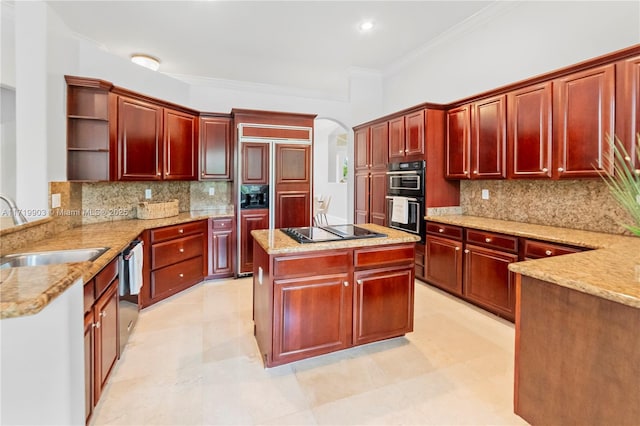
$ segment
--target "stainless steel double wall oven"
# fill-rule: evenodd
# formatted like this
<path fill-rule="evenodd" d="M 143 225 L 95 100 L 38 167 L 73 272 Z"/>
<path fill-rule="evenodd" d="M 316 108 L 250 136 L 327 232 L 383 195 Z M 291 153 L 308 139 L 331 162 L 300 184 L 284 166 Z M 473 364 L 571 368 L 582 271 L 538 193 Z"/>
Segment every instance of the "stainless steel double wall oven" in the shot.
<path fill-rule="evenodd" d="M 389 227 L 419 235 L 423 242 L 425 237 L 424 221 L 425 211 L 425 161 L 414 161 L 410 162 L 389 163 L 387 177 L 387 223 Z"/>

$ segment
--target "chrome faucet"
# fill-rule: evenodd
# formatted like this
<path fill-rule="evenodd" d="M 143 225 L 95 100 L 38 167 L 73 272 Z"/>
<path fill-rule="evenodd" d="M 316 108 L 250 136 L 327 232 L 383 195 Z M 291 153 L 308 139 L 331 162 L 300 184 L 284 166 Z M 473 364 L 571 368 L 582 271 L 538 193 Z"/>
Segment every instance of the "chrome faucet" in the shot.
<path fill-rule="evenodd" d="M 9 208 L 10 212 L 14 225 L 20 225 L 24 224 L 28 222 L 26 218 L 18 208 L 15 202 L 10 197 L 0 194 L 0 199 L 5 201 Z"/>

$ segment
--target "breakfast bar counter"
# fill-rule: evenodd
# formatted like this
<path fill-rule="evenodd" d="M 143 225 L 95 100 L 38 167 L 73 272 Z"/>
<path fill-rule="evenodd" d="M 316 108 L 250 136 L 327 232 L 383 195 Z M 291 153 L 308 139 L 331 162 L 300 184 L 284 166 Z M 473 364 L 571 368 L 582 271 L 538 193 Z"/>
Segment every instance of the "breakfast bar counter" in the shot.
<path fill-rule="evenodd" d="M 403 335 L 413 330 L 414 262 L 416 236 L 373 224 L 358 225 L 358 226 L 387 236 L 381 237 L 303 244 L 296 241 L 280 230 L 254 230 L 253 263 L 254 302 L 253 306 L 254 332 L 265 367 L 271 367 L 367 343 Z"/>

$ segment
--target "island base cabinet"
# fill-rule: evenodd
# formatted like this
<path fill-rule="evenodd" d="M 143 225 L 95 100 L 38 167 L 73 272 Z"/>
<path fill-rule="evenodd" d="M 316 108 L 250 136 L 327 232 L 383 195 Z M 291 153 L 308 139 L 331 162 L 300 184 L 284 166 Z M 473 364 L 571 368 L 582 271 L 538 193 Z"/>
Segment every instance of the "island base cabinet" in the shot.
<path fill-rule="evenodd" d="M 514 412 L 533 425 L 567 424 L 580 425 L 637 425 L 640 418 L 640 387 L 637 382 L 640 375 L 640 336 L 636 330 L 640 320 L 640 309 L 529 277 L 517 275 L 517 313 L 515 333 L 515 366 Z"/>
<path fill-rule="evenodd" d="M 274 363 L 285 363 L 350 347 L 351 336 L 350 329 L 352 313 L 352 300 L 351 287 L 348 274 L 337 274 L 309 279 L 274 280 L 274 348 L 273 359 Z"/>
<path fill-rule="evenodd" d="M 355 292 L 354 333 L 353 340 L 355 345 L 363 344 L 384 339 L 403 335 L 413 330 L 413 314 L 414 282 L 413 268 L 402 268 L 382 269 L 370 271 L 359 271 L 354 274 L 355 282 Z"/>
<path fill-rule="evenodd" d="M 363 248 L 330 249 L 299 253 L 268 254 L 258 242 L 254 240 L 253 251 L 253 310 L 254 332 L 265 367 L 271 367 L 372 342 L 402 335 L 413 330 L 414 298 L 414 243 L 387 245 Z"/>

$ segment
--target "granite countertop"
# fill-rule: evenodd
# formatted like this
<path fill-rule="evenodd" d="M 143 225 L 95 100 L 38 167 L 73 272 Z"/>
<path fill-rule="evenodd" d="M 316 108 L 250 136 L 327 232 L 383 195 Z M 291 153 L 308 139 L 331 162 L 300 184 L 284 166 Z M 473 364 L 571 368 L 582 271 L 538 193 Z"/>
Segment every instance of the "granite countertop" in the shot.
<path fill-rule="evenodd" d="M 252 230 L 251 234 L 256 242 L 270 255 L 277 254 L 306 252 L 324 250 L 335 250 L 339 249 L 393 244 L 408 243 L 415 242 L 421 240 L 418 236 L 401 231 L 373 224 L 358 224 L 357 226 L 387 235 L 387 237 L 356 239 L 341 241 L 334 241 L 330 242 L 301 244 L 296 241 L 278 229 L 270 230 Z"/>
<path fill-rule="evenodd" d="M 462 215 L 426 216 L 429 221 L 507 234 L 534 239 L 594 249 L 579 253 L 509 264 L 511 271 L 597 296 L 640 309 L 640 238 L 587 231 L 543 225 L 539 225 Z"/>
<path fill-rule="evenodd" d="M 120 254 L 132 240 L 136 239 L 144 230 L 217 217 L 226 217 L 233 216 L 233 211 L 225 209 L 187 211 L 176 216 L 161 219 L 112 221 L 86 225 L 70 229 L 43 240 L 38 241 L 21 248 L 17 252 L 33 252 L 98 247 L 110 247 L 107 251 L 94 261 L 41 266 L 33 266 L 10 268 L 0 270 L 0 319 L 37 314 L 49 303 L 74 283 L 77 278 L 82 278 L 83 282 L 87 282 L 105 266 Z M 3 251 L 2 255 L 11 254 Z"/>

